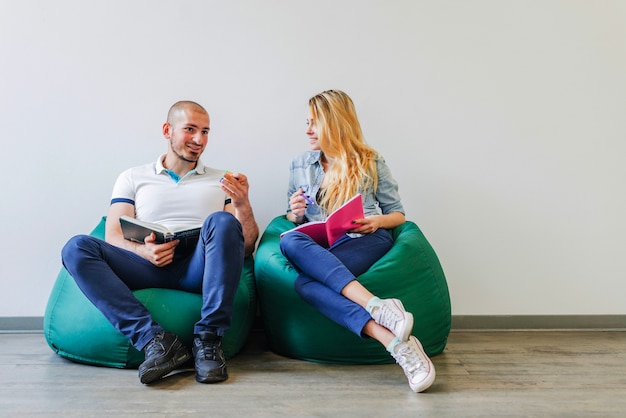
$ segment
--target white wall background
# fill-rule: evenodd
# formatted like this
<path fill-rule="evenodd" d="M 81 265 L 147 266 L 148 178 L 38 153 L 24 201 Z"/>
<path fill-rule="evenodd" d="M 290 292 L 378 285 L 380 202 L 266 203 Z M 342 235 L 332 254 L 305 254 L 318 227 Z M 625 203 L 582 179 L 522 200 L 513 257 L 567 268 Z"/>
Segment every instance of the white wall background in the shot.
<path fill-rule="evenodd" d="M 209 165 L 247 173 L 252 186 L 251 199 L 261 228 L 284 211 L 289 160 L 294 153 L 307 148 L 304 121 L 308 97 L 327 88 L 343 89 L 354 98 L 368 142 L 385 156 L 399 182 L 408 218 L 418 223 L 437 252 L 447 275 L 454 315 L 507 314 L 626 314 L 626 219 L 626 135 L 626 1 L 527 0 L 523 1 L 317 0 L 154 1 L 0 0 L 0 122 L 3 160 L 0 211 L 0 317 L 41 316 L 60 266 L 60 249 L 71 235 L 89 232 L 106 212 L 114 178 L 125 168 L 154 160 L 167 147 L 159 132 L 168 107 L 178 99 L 193 99 L 206 106 L 212 117 L 211 141 L 203 159 Z"/>

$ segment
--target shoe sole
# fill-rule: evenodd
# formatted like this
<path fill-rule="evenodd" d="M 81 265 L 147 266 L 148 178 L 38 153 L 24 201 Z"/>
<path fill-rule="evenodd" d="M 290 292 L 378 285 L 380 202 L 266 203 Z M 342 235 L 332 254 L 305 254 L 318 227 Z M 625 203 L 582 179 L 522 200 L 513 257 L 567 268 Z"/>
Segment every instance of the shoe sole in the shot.
<path fill-rule="evenodd" d="M 185 363 L 192 358 L 186 348 L 183 347 L 178 350 L 172 359 L 167 362 L 145 370 L 139 372 L 139 377 L 142 384 L 149 384 L 155 382 Z"/>
<path fill-rule="evenodd" d="M 403 328 L 399 330 L 388 328 L 375 319 L 375 322 L 384 327 L 388 329 L 402 342 L 407 342 L 411 334 L 413 329 L 414 323 L 414 319 L 412 313 L 406 311 L 402 303 L 399 299 L 389 299 L 390 302 L 395 305 L 397 309 L 403 312 L 404 317 Z"/>
<path fill-rule="evenodd" d="M 196 373 L 196 381 L 199 383 L 206 383 L 204 384 L 217 383 L 222 382 L 228 379 L 228 375 L 225 371 L 223 375 L 211 375 L 204 377 L 199 377 Z"/>
<path fill-rule="evenodd" d="M 406 325 L 404 327 L 399 334 L 395 336 L 400 339 L 403 342 L 407 342 L 412 332 L 414 323 L 414 318 L 411 312 L 405 312 L 405 320 L 404 324 Z"/>
<path fill-rule="evenodd" d="M 430 373 L 424 381 L 420 382 L 420 384 L 418 385 L 412 385 L 410 384 L 411 389 L 415 392 L 420 393 L 428 389 L 434 382 L 436 377 L 436 373 L 434 369 L 432 369 L 432 373 Z"/>

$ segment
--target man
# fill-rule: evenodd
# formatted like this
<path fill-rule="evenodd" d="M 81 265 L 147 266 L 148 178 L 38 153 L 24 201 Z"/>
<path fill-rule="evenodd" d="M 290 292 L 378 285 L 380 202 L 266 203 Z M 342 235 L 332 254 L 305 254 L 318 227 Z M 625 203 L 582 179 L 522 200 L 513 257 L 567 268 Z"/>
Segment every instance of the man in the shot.
<path fill-rule="evenodd" d="M 246 175 L 208 168 L 199 159 L 207 144 L 210 121 L 207 111 L 196 102 L 182 101 L 174 103 L 161 130 L 168 144 L 167 153 L 153 163 L 127 170 L 120 175 L 115 184 L 106 223 L 105 241 L 84 235 L 72 237 L 62 250 L 63 264 L 86 296 L 122 334 L 128 338 L 134 347 L 145 352 L 145 360 L 139 367 L 139 379 L 144 385 L 157 381 L 190 359 L 190 354 L 175 334 L 166 332 L 153 319 L 148 311 L 133 295 L 132 290 L 157 287 L 177 289 L 203 294 L 201 318 L 194 326 L 193 354 L 195 358 L 196 380 L 202 383 L 220 382 L 228 378 L 226 364 L 220 341 L 230 324 L 234 300 L 245 257 L 253 252 L 259 232 L 248 197 L 248 183 Z M 124 239 L 119 218 L 124 215 L 169 226 L 202 225 L 198 241 L 173 241 L 157 244 L 155 234 L 146 235 L 143 244 Z"/>

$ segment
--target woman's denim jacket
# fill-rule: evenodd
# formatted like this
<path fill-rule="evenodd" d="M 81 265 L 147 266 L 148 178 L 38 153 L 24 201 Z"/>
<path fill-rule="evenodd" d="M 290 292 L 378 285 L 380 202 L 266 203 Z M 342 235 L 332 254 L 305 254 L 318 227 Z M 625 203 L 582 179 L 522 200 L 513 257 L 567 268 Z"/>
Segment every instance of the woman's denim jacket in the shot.
<path fill-rule="evenodd" d="M 373 191 L 373 187 L 369 186 L 366 190 L 358 190 L 362 194 L 365 216 L 384 214 L 399 212 L 405 214 L 398 191 L 398 185 L 381 155 L 376 158 L 376 165 L 378 177 L 378 187 L 375 195 Z M 290 168 L 290 177 L 287 197 L 287 201 L 301 187 L 310 198 L 315 201 L 318 192 L 324 175 L 323 167 L 320 161 L 321 151 L 306 151 L 293 158 Z M 326 216 L 321 210 L 317 204 L 309 204 L 305 212 L 305 220 L 310 221 L 318 221 L 325 220 Z M 290 212 L 289 206 L 286 212 Z"/>

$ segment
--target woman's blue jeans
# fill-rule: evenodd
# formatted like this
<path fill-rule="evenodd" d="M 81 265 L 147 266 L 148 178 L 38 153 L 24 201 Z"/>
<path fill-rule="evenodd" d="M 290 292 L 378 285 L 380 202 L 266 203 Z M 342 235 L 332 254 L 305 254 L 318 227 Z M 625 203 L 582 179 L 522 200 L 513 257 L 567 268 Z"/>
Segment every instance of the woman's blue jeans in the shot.
<path fill-rule="evenodd" d="M 365 272 L 393 246 L 393 238 L 388 230 L 379 229 L 375 232 L 356 238 L 352 238 L 346 235 L 340 239 L 329 249 L 322 247 L 305 234 L 298 232 L 292 232 L 284 235 L 280 242 L 281 251 L 299 273 L 295 283 L 295 290 L 303 299 L 329 318 L 363 338 L 362 332 L 366 323 L 372 319 L 370 314 L 360 305 L 341 295 L 342 289 L 349 283 Z"/>
<path fill-rule="evenodd" d="M 216 212 L 207 217 L 203 224 L 196 248 L 184 254 L 175 253 L 174 261 L 167 266 L 158 267 L 134 253 L 107 243 L 91 236 L 79 235 L 71 238 L 61 251 L 63 264 L 87 298 L 100 310 L 113 326 L 129 339 L 134 347 L 140 350 L 158 333 L 162 331 L 162 327 L 154 321 L 145 306 L 133 295 L 132 291 L 147 288 L 167 288 L 202 294 L 201 318 L 194 326 L 194 332 L 207 331 L 222 335 L 230 325 L 235 297 L 243 267 L 244 255 L 244 241 L 241 224 L 233 215 L 227 212 Z"/>

